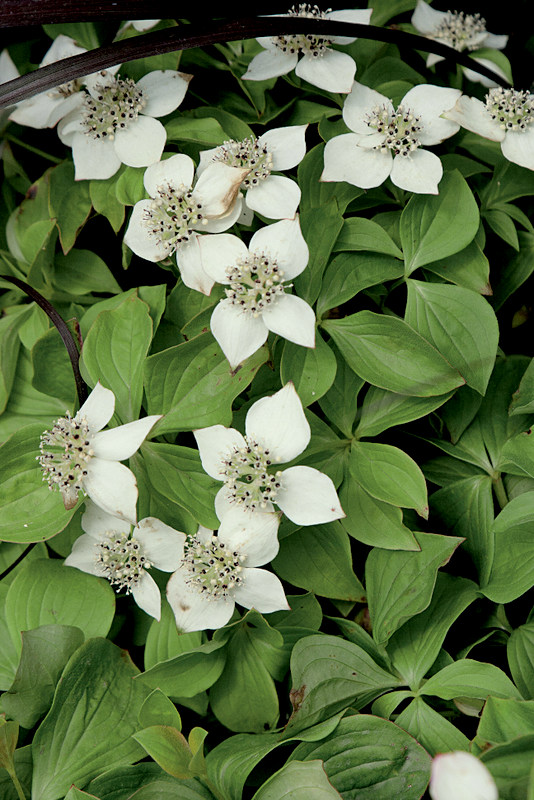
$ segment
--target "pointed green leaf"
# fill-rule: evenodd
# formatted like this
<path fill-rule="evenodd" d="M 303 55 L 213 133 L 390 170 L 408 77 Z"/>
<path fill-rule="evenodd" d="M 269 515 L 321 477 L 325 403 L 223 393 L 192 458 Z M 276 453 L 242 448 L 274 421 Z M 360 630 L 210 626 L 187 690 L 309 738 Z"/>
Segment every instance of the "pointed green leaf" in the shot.
<path fill-rule="evenodd" d="M 192 777 L 188 767 L 192 754 L 185 738 L 176 728 L 163 725 L 154 725 L 132 734 L 132 738 L 139 743 L 154 760 L 168 773 L 177 778 L 183 778 Z"/>
<path fill-rule="evenodd" d="M 342 507 L 346 515 L 341 521 L 342 526 L 352 537 L 372 547 L 377 547 L 394 550 L 419 550 L 418 545 L 411 530 L 402 524 L 402 512 L 400 508 L 376 499 L 363 489 L 356 481 L 350 479 L 344 481 L 339 492 L 339 496 Z"/>
<path fill-rule="evenodd" d="M 438 753 L 456 750 L 469 750 L 469 740 L 462 732 L 443 716 L 432 708 L 420 697 L 416 697 L 401 713 L 396 719 L 396 724 L 411 735 L 433 756 Z"/>
<path fill-rule="evenodd" d="M 337 800 L 341 797 L 328 780 L 321 761 L 300 762 L 291 761 L 269 778 L 255 794 L 252 800 Z"/>

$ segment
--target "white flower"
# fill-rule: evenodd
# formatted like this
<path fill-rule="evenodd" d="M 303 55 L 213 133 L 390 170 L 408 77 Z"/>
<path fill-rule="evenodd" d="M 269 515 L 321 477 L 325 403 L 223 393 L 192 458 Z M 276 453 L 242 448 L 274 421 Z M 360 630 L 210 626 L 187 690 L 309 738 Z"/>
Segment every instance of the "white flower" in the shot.
<path fill-rule="evenodd" d="M 58 127 L 58 134 L 63 143 L 72 148 L 76 180 L 89 179 L 107 179 L 116 173 L 122 163 L 134 167 L 148 166 L 158 161 L 166 144 L 166 131 L 161 122 L 154 118 L 168 115 L 180 105 L 185 95 L 191 76 L 172 70 L 159 70 L 147 74 L 138 81 L 116 78 L 108 72 L 103 72 L 86 79 L 87 91 L 83 95 L 83 103 L 63 119 Z"/>
<path fill-rule="evenodd" d="M 294 68 L 297 76 L 326 91 L 345 93 L 349 93 L 356 70 L 356 64 L 349 55 L 330 48 L 330 44 L 348 44 L 355 41 L 355 37 L 328 36 L 320 36 L 309 34 L 294 34 L 274 37 L 261 37 L 256 40 L 266 49 L 253 58 L 249 65 L 247 72 L 243 75 L 243 80 L 262 80 L 287 74 Z M 372 9 L 347 9 L 323 12 L 316 6 L 304 3 L 292 7 L 286 16 L 336 20 L 342 22 L 369 24 Z M 299 62 L 300 53 L 303 57 Z"/>
<path fill-rule="evenodd" d="M 138 20 L 128 20 L 122 27 L 119 32 L 121 34 L 130 27 L 133 27 L 136 31 L 141 32 L 145 32 L 149 30 L 159 23 L 161 19 L 140 19 Z"/>
<path fill-rule="evenodd" d="M 216 497 L 216 513 L 223 521 L 230 509 L 237 507 L 246 512 L 272 512 L 274 502 L 297 525 L 307 525 L 325 523 L 345 516 L 330 478 L 316 469 L 305 466 L 294 466 L 283 471 L 279 470 L 279 464 L 293 459 L 304 451 L 310 441 L 311 433 L 299 398 L 292 383 L 288 383 L 274 395 L 260 399 L 251 406 L 247 413 L 245 423 L 246 437 L 234 429 L 217 425 L 194 431 L 203 467 L 210 476 L 225 483 Z"/>
<path fill-rule="evenodd" d="M 183 154 L 177 154 L 148 168 L 144 176 L 144 185 L 151 199 L 142 200 L 135 204 L 124 239 L 125 243 L 139 256 L 149 261 L 156 262 L 164 259 L 176 252 L 177 263 L 186 286 L 209 294 L 214 282 L 200 267 L 197 230 L 214 233 L 226 230 L 235 223 L 241 212 L 241 200 L 237 197 L 242 180 L 250 171 L 218 163 L 208 166 L 193 187 L 194 163 L 190 157 Z"/>
<path fill-rule="evenodd" d="M 275 557 L 279 548 L 277 533 L 278 518 L 276 514 L 245 515 L 235 511 L 229 513 L 222 522 L 217 536 L 210 530 L 200 527 L 195 537 L 185 538 L 181 551 L 181 564 L 171 577 L 167 585 L 167 599 L 173 610 L 178 629 L 183 632 L 220 628 L 226 624 L 232 616 L 236 602 L 246 608 L 254 608 L 261 613 L 268 613 L 289 608 L 280 580 L 272 573 L 256 567 L 267 563 Z"/>
<path fill-rule="evenodd" d="M 100 430 L 109 422 L 114 413 L 115 399 L 113 392 L 105 388 L 98 382 L 88 398 L 73 418 L 69 415 L 56 421 L 52 429 L 43 433 L 41 439 L 39 462 L 43 470 L 43 480 L 48 481 L 50 489 L 58 488 L 62 495 L 65 508 L 70 510 L 77 504 L 79 490 L 88 495 L 103 511 L 135 524 L 136 520 L 136 507 L 138 491 L 134 474 L 125 466 L 119 462 L 129 458 L 136 452 L 161 415 L 153 415 L 104 431 Z"/>
<path fill-rule="evenodd" d="M 106 579 L 119 590 L 125 589 L 127 594 L 131 593 L 138 606 L 151 616 L 159 620 L 161 615 L 161 596 L 158 586 L 148 572 L 151 567 L 167 572 L 173 572 L 180 564 L 184 535 L 152 517 L 143 518 L 132 530 L 130 523 L 117 518 L 105 512 L 89 499 L 80 523 L 85 533 L 74 542 L 71 554 L 65 560 L 64 564 Z"/>
<path fill-rule="evenodd" d="M 228 234 L 199 237 L 200 258 L 203 270 L 218 283 L 227 284 L 226 297 L 215 308 L 211 317 L 210 328 L 233 369 L 263 345 L 270 330 L 301 346 L 315 347 L 315 313 L 305 300 L 286 292 L 292 285 L 288 281 L 300 274 L 308 263 L 309 251 L 301 232 L 298 217 L 293 220 L 284 220 L 263 228 L 254 234 L 248 248 L 238 237 Z"/>
<path fill-rule="evenodd" d="M 432 762 L 429 792 L 432 800 L 498 800 L 498 790 L 493 778 L 486 766 L 478 758 L 467 752 L 459 751 L 436 755 Z"/>
<path fill-rule="evenodd" d="M 307 125 L 299 125 L 271 129 L 258 138 L 252 137 L 239 142 L 230 140 L 216 148 L 200 152 L 199 175 L 210 163 L 219 162 L 235 167 L 249 168 L 250 172 L 243 181 L 242 187 L 245 191 L 245 203 L 247 207 L 271 219 L 281 219 L 294 218 L 301 196 L 301 191 L 297 183 L 283 176 L 273 175 L 272 171 L 286 170 L 296 166 L 303 158 L 306 152 L 305 133 Z"/>
<path fill-rule="evenodd" d="M 446 113 L 447 118 L 457 122 L 463 127 L 488 139 L 500 142 L 503 155 L 512 162 L 532 170 L 534 169 L 534 94 L 513 89 L 495 88 L 488 91 L 484 102 L 465 96 L 460 97 L 455 106 Z"/>
<path fill-rule="evenodd" d="M 88 78 L 77 78 L 48 91 L 40 93 L 18 103 L 9 118 L 16 123 L 38 129 L 52 127 L 64 116 L 83 103 L 82 85 Z M 60 34 L 55 40 L 45 55 L 39 66 L 43 67 L 69 57 L 88 52 L 85 48 L 79 47 L 71 37 Z M 108 70 L 111 75 L 112 70 Z M 18 76 L 18 72 L 13 77 Z M 115 67 L 115 71 L 119 68 Z"/>
<path fill-rule="evenodd" d="M 452 107 L 461 94 L 460 90 L 429 85 L 418 85 L 409 90 L 396 110 L 388 98 L 355 81 L 352 91 L 346 99 L 343 110 L 344 121 L 353 132 L 335 137 L 327 142 L 324 155 L 325 165 L 321 181 L 344 181 L 365 189 L 376 187 L 389 177 L 396 186 L 411 192 L 437 194 L 443 170 L 439 156 L 421 149 L 421 145 L 435 145 L 459 131 L 459 125 L 440 115 Z"/>
<path fill-rule="evenodd" d="M 418 32 L 430 39 L 443 43 L 460 52 L 465 50 L 472 51 L 481 48 L 503 49 L 507 44 L 508 36 L 491 34 L 486 29 L 486 21 L 478 14 L 467 14 L 463 12 L 440 11 L 432 7 L 423 0 L 418 0 L 411 22 Z M 463 71 L 469 80 L 479 82 L 488 87 L 497 85 L 494 82 L 472 70 L 462 67 Z M 506 79 L 508 78 L 497 65 L 489 59 L 473 57 L 475 61 L 491 69 L 500 77 Z M 427 68 L 443 60 L 443 56 L 430 53 L 427 58 Z"/>

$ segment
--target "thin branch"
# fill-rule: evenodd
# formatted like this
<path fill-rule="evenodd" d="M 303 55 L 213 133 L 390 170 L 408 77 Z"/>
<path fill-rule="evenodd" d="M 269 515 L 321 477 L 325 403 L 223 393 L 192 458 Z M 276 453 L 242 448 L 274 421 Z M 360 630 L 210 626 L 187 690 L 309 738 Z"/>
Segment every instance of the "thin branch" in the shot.
<path fill-rule="evenodd" d="M 304 33 L 327 36 L 352 36 L 412 48 L 439 55 L 448 60 L 468 68 L 504 86 L 510 85 L 491 70 L 476 62 L 466 54 L 459 52 L 448 46 L 421 36 L 394 29 L 361 24 L 296 17 L 275 17 L 251 18 L 186 25 L 149 33 L 128 39 L 50 64 L 0 86 L 0 107 L 8 106 L 69 81 L 118 64 L 153 55 L 210 45 L 214 43 L 241 40 L 259 37 Z"/>

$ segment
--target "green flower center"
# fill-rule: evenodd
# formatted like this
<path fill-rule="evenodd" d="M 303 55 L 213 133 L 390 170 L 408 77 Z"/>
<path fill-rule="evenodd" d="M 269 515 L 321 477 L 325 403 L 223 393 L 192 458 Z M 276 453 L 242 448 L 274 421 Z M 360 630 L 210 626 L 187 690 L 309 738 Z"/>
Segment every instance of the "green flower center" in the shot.
<path fill-rule="evenodd" d="M 168 256 L 172 254 L 180 244 L 187 243 L 196 226 L 208 224 L 208 219 L 202 214 L 202 205 L 194 195 L 192 191 L 183 185 L 179 189 L 175 189 L 168 185 L 159 185 L 156 190 L 156 195 L 152 200 L 150 207 L 145 210 L 144 221 L 148 228 L 150 234 L 156 237 L 159 244 L 165 246 Z"/>
<path fill-rule="evenodd" d="M 254 253 L 243 259 L 239 259 L 234 266 L 228 267 L 226 271 L 231 286 L 225 290 L 227 298 L 232 304 L 240 307 L 254 317 L 258 317 L 266 308 L 277 300 L 292 284 L 281 283 L 284 273 L 278 266 L 276 260 L 263 253 L 259 254 Z"/>
<path fill-rule="evenodd" d="M 251 137 L 238 142 L 234 140 L 225 141 L 218 149 L 217 153 L 213 156 L 213 161 L 218 161 L 233 167 L 247 168 L 251 170 L 248 176 L 243 180 L 242 185 L 247 189 L 256 185 L 271 174 L 273 158 L 265 145 L 259 143 L 257 138 Z"/>
<path fill-rule="evenodd" d="M 214 534 L 207 543 L 201 542 L 199 538 L 193 536 L 186 542 L 184 556 L 182 563 L 187 573 L 187 584 L 212 599 L 226 598 L 231 594 L 233 589 L 243 583 L 243 579 L 241 575 L 242 569 L 243 554 L 227 549 L 226 545 Z"/>
<path fill-rule="evenodd" d="M 377 106 L 367 117 L 367 124 L 378 133 L 385 135 L 384 141 L 372 148 L 381 152 L 391 151 L 396 155 L 407 156 L 421 145 L 417 135 L 422 129 L 419 118 L 409 109 L 405 109 L 401 104 L 393 114 L 386 106 Z"/>
<path fill-rule="evenodd" d="M 87 92 L 84 101 L 83 123 L 86 133 L 96 139 L 104 139 L 113 140 L 116 132 L 125 129 L 136 120 L 139 114 L 145 107 L 147 101 L 143 92 L 132 79 L 115 79 L 110 85 L 98 84 L 95 87 L 96 98 Z"/>
<path fill-rule="evenodd" d="M 294 35 L 282 35 L 274 37 L 272 40 L 276 47 L 285 52 L 294 54 L 299 53 L 316 58 L 324 56 L 332 42 L 332 38 L 310 34 L 306 35 L 302 34 Z M 318 6 L 305 3 L 302 3 L 296 6 L 292 6 L 288 13 L 289 17 L 301 17 L 319 19 L 326 19 L 326 16 L 331 10 L 322 11 Z"/>
<path fill-rule="evenodd" d="M 115 531 L 107 531 L 101 541 L 95 543 L 96 551 L 95 561 L 111 584 L 117 586 L 117 592 L 124 588 L 128 594 L 138 585 L 144 569 L 152 567 L 151 562 L 145 557 L 141 543 L 135 538 L 128 534 Z"/>
<path fill-rule="evenodd" d="M 282 471 L 272 472 L 273 462 L 269 450 L 245 436 L 246 445 L 240 448 L 234 447 L 224 460 L 225 470 L 225 482 L 230 500 L 252 511 L 257 509 L 264 510 L 269 501 L 274 501 L 282 485 Z"/>
<path fill-rule="evenodd" d="M 469 50 L 476 50 L 481 44 L 469 42 L 472 38 L 482 33 L 486 33 L 486 21 L 478 13 L 473 15 L 462 12 L 456 12 L 447 11 L 447 17 L 443 18 L 432 35 L 432 38 L 439 40 L 458 51 Z"/>
<path fill-rule="evenodd" d="M 51 490 L 58 489 L 62 494 L 66 508 L 71 508 L 76 504 L 78 497 L 78 492 L 83 489 L 83 479 L 87 473 L 87 465 L 94 454 L 92 447 L 92 436 L 89 431 L 89 426 L 85 418 L 79 419 L 71 418 L 68 413 L 65 418 L 59 418 L 54 424 L 51 430 L 45 431 L 40 438 L 40 454 L 37 458 L 43 471 L 43 480 L 47 481 Z"/>
<path fill-rule="evenodd" d="M 534 119 L 534 95 L 525 90 L 506 89 L 500 87 L 489 90 L 485 101 L 487 110 L 493 120 L 497 122 L 502 129 L 512 131 L 525 131 Z"/>

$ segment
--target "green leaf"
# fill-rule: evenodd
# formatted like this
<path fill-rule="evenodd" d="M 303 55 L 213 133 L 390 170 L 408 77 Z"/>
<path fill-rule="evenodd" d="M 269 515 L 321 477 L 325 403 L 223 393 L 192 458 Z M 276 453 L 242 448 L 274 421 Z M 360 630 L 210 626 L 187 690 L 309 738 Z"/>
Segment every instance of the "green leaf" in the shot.
<path fill-rule="evenodd" d="M 165 124 L 168 142 L 176 142 L 184 141 L 196 143 L 205 146 L 213 146 L 221 144 L 229 138 L 221 126 L 220 122 L 213 118 L 209 117 L 197 119 L 191 117 L 181 116 L 175 116 Z"/>
<path fill-rule="evenodd" d="M 60 396 L 67 408 L 73 408 L 77 398 L 76 387 L 72 365 L 65 346 L 57 329 L 53 327 L 47 330 L 35 343 L 31 351 L 31 358 L 33 370 L 32 386 L 38 391 L 53 397 Z M 76 342 L 74 326 L 69 323 L 69 328 Z"/>
<path fill-rule="evenodd" d="M 124 766 L 106 771 L 90 783 L 86 790 L 95 792 L 101 800 L 129 800 L 135 794 L 137 800 L 177 800 L 177 791 L 179 795 L 179 800 L 213 800 L 213 795 L 197 781 L 193 779 L 185 780 L 179 780 L 165 773 L 156 763 L 145 761 L 132 766 Z"/>
<path fill-rule="evenodd" d="M 8 586 L 4 582 L 0 582 L 0 636 L 3 644 L 0 650 L 0 688 L 6 690 L 10 687 L 14 679 L 19 663 L 20 654 L 10 636 L 5 615 L 5 601 L 8 590 Z"/>
<path fill-rule="evenodd" d="M 340 796 L 330 783 L 320 761 L 312 761 L 304 762 L 292 761 L 270 777 L 254 795 L 253 800 L 339 800 Z"/>
<path fill-rule="evenodd" d="M 403 451 L 390 445 L 375 443 L 353 441 L 351 445 L 349 467 L 351 475 L 371 496 L 395 506 L 415 509 L 420 516 L 428 519 L 428 504 L 426 484 L 423 474 L 417 464 Z"/>
<path fill-rule="evenodd" d="M 298 296 L 310 304 L 316 301 L 320 293 L 323 279 L 323 275 L 331 253 L 343 224 L 343 219 L 335 198 L 317 208 L 303 209 L 300 214 L 300 222 L 302 233 L 310 250 L 310 256 L 307 267 L 302 274 L 295 279 L 295 285 Z"/>
<path fill-rule="evenodd" d="M 97 254 L 89 250 L 73 249 L 66 255 L 60 254 L 56 255 L 53 279 L 54 287 L 60 291 L 75 295 L 81 295 L 93 292 L 104 292 L 114 294 L 121 293 L 121 289 L 107 265 Z"/>
<path fill-rule="evenodd" d="M 14 379 L 20 345 L 20 339 L 18 333 L 22 324 L 27 321 L 29 315 L 25 309 L 21 309 L 22 313 L 11 314 L 0 318 L 0 414 L 4 411 L 8 401 Z"/>
<path fill-rule="evenodd" d="M 90 180 L 89 187 L 90 199 L 95 211 L 107 218 L 114 232 L 118 233 L 124 221 L 125 215 L 125 207 L 117 198 L 114 188 L 114 183 L 113 178 L 111 181 L 95 180 Z"/>
<path fill-rule="evenodd" d="M 519 253 L 509 260 L 502 272 L 493 285 L 493 305 L 497 311 L 503 304 L 530 276 L 534 270 L 534 234 L 521 231 L 518 234 L 520 249 Z"/>
<path fill-rule="evenodd" d="M 500 745 L 496 745 L 481 755 L 481 760 L 489 769 L 496 782 L 501 800 L 516 800 L 516 798 L 527 798 L 527 794 L 530 790 L 532 765 L 534 758 L 534 734 L 518 737 L 514 741 Z"/>
<path fill-rule="evenodd" d="M 505 698 L 512 698 L 521 699 L 521 695 L 512 682 L 502 670 L 492 664 L 481 662 L 465 658 L 452 663 L 430 677 L 420 690 L 423 695 L 433 695 L 448 700 L 460 697 L 466 697 L 484 700 L 490 695 Z"/>
<path fill-rule="evenodd" d="M 55 218 L 63 253 L 68 253 L 74 245 L 79 232 L 87 220 L 92 206 L 89 191 L 88 181 L 74 181 L 74 164 L 70 161 L 66 161 L 54 168 L 50 173 L 49 192 L 49 210 L 50 216 Z"/>
<path fill-rule="evenodd" d="M 443 395 L 420 398 L 388 391 L 374 386 L 370 386 L 364 398 L 361 410 L 361 416 L 355 434 L 359 438 L 376 436 L 391 427 L 400 425 L 420 418 L 430 413 L 445 403 L 452 396 L 452 392 Z"/>
<path fill-rule="evenodd" d="M 59 677 L 67 661 L 77 648 L 83 644 L 84 634 L 79 628 L 61 625 L 45 625 L 33 630 L 22 631 L 22 654 L 14 681 L 9 690 L 3 694 L 0 700 L 4 710 L 23 727 L 31 729 L 50 707 Z"/>
<path fill-rule="evenodd" d="M 158 353 L 146 359 L 145 384 L 149 414 L 162 413 L 166 415 L 158 424 L 158 434 L 170 431 L 190 430 L 217 424 L 230 425 L 232 417 L 231 402 L 248 386 L 259 368 L 267 360 L 267 348 L 261 348 L 233 372 L 223 353 L 210 333 L 200 335 L 189 341 Z"/>
<path fill-rule="evenodd" d="M 146 671 L 160 663 L 186 652 L 193 650 L 202 644 L 202 632 L 183 634 L 178 632 L 174 616 L 168 603 L 162 603 L 161 618 L 152 622 L 147 636 L 144 655 L 144 663 Z"/>
<path fill-rule="evenodd" d="M 389 800 L 393 797 L 401 797 L 405 800 L 419 800 L 428 783 L 430 772 L 430 757 L 419 743 L 395 724 L 375 716 L 363 714 L 343 718 L 330 736 L 317 743 L 302 743 L 293 752 L 289 758 L 307 761 L 318 758 L 323 762 L 325 771 L 333 786 L 345 797 L 355 796 L 360 800 Z"/>
<path fill-rule="evenodd" d="M 128 205 L 132 206 L 147 195 L 144 185 L 143 179 L 144 179 L 145 168 L 126 167 L 115 183 L 115 190 L 117 199 L 120 204 L 124 206 Z"/>
<path fill-rule="evenodd" d="M 534 444 L 532 436 L 532 427 L 527 430 L 518 434 L 507 441 L 502 448 L 501 455 L 502 459 L 506 460 L 519 467 L 531 477 L 534 477 Z"/>
<path fill-rule="evenodd" d="M 433 756 L 438 753 L 456 750 L 469 750 L 469 739 L 443 716 L 428 705 L 421 697 L 416 697 L 401 713 L 396 719 L 396 724 L 409 733 Z"/>
<path fill-rule="evenodd" d="M 216 120 L 222 127 L 226 136 L 238 141 L 248 138 L 254 135 L 250 127 L 238 117 L 226 111 L 222 107 L 208 106 L 203 106 L 184 113 L 184 117 L 201 119 L 212 118 Z"/>
<path fill-rule="evenodd" d="M 520 690 L 524 698 L 532 700 L 534 697 L 534 624 L 530 623 L 521 626 L 514 630 L 507 643 L 507 654 L 510 671 L 515 683 Z"/>
<path fill-rule="evenodd" d="M 152 325 L 147 304 L 133 294 L 112 311 L 101 311 L 87 334 L 83 347 L 80 366 L 84 378 L 94 386 L 99 380 L 103 385 L 112 390 L 115 396 L 115 411 L 122 422 L 130 422 L 138 418 L 142 400 L 143 388 L 142 382 L 143 368 L 152 337 Z"/>
<path fill-rule="evenodd" d="M 400 509 L 388 503 L 383 502 L 373 497 L 354 480 L 348 479 L 343 482 L 339 495 L 341 505 L 347 516 L 340 521 L 345 530 L 354 538 L 370 546 L 393 550 L 419 550 L 419 546 L 416 541 L 411 530 L 402 524 L 402 513 Z"/>
<path fill-rule="evenodd" d="M 399 318 L 362 311 L 340 320 L 329 320 L 323 323 L 324 329 L 330 334 L 349 365 L 361 378 L 374 385 L 397 393 L 422 397 L 442 395 L 463 384 L 465 379 L 446 361 L 444 357 L 406 323 Z"/>
<path fill-rule="evenodd" d="M 101 43 L 98 36 L 96 24 L 92 22 L 83 22 L 79 23 L 66 23 L 46 24 L 42 26 L 46 34 L 54 39 L 60 35 L 68 36 L 73 39 L 80 46 L 89 50 L 100 46 Z"/>
<path fill-rule="evenodd" d="M 316 401 L 326 393 L 334 381 L 337 368 L 336 358 L 334 353 L 317 331 L 315 343 L 315 348 L 303 348 L 289 341 L 285 342 L 281 360 L 280 371 L 282 385 L 292 380 L 304 407 Z"/>
<path fill-rule="evenodd" d="M 25 797 L 31 797 L 32 769 L 31 746 L 27 745 L 16 750 L 14 754 L 14 763 L 17 776 L 21 784 Z M 21 800 L 19 795 L 16 791 L 11 778 L 6 770 L 0 768 L 0 795 L 3 800 Z"/>
<path fill-rule="evenodd" d="M 476 201 L 465 180 L 457 170 L 445 174 L 440 183 L 439 194 L 435 196 L 421 195 L 413 195 L 402 213 L 400 232 L 405 261 L 405 271 L 408 276 L 417 268 L 452 255 L 460 251 L 474 239 L 479 225 L 479 213 Z"/>
<path fill-rule="evenodd" d="M 461 540 L 455 537 L 415 532 L 414 535 L 420 547 L 420 552 L 397 551 L 393 552 L 376 548 L 371 551 L 366 561 L 366 583 L 368 595 L 369 611 L 373 624 L 373 637 L 377 643 L 385 643 L 404 624 L 413 617 L 426 609 L 430 604 L 439 568 L 448 562 Z"/>
<path fill-rule="evenodd" d="M 398 259 L 402 259 L 402 253 L 382 226 L 372 220 L 361 217 L 352 217 L 345 220 L 342 228 L 334 247 L 334 251 L 370 251 L 392 256 Z"/>
<path fill-rule="evenodd" d="M 65 528 L 75 510 L 66 511 L 58 493 L 48 491 L 42 479 L 42 471 L 36 460 L 39 453 L 39 438 L 43 431 L 42 424 L 34 424 L 23 428 L 12 435 L 0 448 L 0 462 L 2 466 L 0 481 L 0 510 L 0 541 L 30 542 L 37 541 L 44 541 Z M 31 509 L 39 509 L 38 515 L 31 513 Z"/>
<path fill-rule="evenodd" d="M 174 728 L 179 731 L 181 730 L 181 717 L 173 702 L 159 689 L 156 689 L 148 695 L 141 708 L 139 715 L 139 723 L 144 729 L 155 725 L 164 725 Z"/>
<path fill-rule="evenodd" d="M 365 252 L 356 254 L 350 252 L 341 254 L 332 259 L 325 272 L 322 286 L 317 305 L 317 317 L 322 317 L 327 310 L 340 306 L 368 287 L 401 277 L 403 273 L 403 264 L 398 259 L 391 256 Z"/>
<path fill-rule="evenodd" d="M 534 359 L 532 359 L 529 364 L 522 378 L 517 391 L 513 394 L 509 412 L 512 415 L 527 414 L 534 413 Z"/>
<path fill-rule="evenodd" d="M 499 328 L 495 313 L 489 304 L 481 295 L 458 286 L 422 282 L 408 279 L 408 296 L 405 319 L 407 323 L 432 344 L 465 379 L 467 384 L 483 395 L 486 390 L 494 366 L 499 336 Z"/>
<path fill-rule="evenodd" d="M 338 521 L 326 525 L 310 526 L 299 529 L 280 541 L 280 551 L 272 563 L 274 569 L 279 576 L 294 585 L 325 597 L 363 602 L 365 597 L 364 588 L 353 572 L 349 538 Z"/>
<path fill-rule="evenodd" d="M 495 602 L 506 603 L 518 598 L 534 585 L 534 556 L 531 545 L 534 532 L 534 492 L 530 491 L 522 494 L 509 502 L 496 518 L 492 528 L 495 538 L 495 555 L 489 581 L 482 588 L 484 595 Z"/>
<path fill-rule="evenodd" d="M 489 261 L 478 242 L 474 240 L 469 245 L 459 252 L 447 258 L 427 264 L 425 268 L 441 277 L 445 280 L 476 292 L 482 295 L 492 295 L 492 290 L 490 284 L 490 268 Z"/>
<path fill-rule="evenodd" d="M 140 675 L 137 679 L 152 689 L 159 688 L 170 697 L 193 697 L 213 685 L 219 678 L 223 670 L 226 658 L 224 642 L 218 641 L 211 641 L 205 644 L 194 647 L 152 667 Z"/>
<path fill-rule="evenodd" d="M 339 183 L 321 182 L 320 178 L 324 168 L 324 144 L 319 144 L 307 152 L 304 158 L 298 166 L 298 183 L 302 191 L 301 207 L 302 211 L 312 208 L 319 208 L 328 203 L 334 198 L 338 205 L 340 212 L 344 212 L 348 204 L 354 199 L 364 194 L 364 190 L 347 183 Z M 339 115 L 339 108 L 334 112 Z"/>
<path fill-rule="evenodd" d="M 126 653 L 105 639 L 92 639 L 78 649 L 67 665 L 57 689 L 51 710 L 35 734 L 32 745 L 34 768 L 32 792 L 32 800 L 57 800 L 65 795 L 72 783 L 84 786 L 102 772 L 122 764 L 132 763 L 143 757 L 143 750 L 131 737 L 137 729 L 137 717 L 147 692 L 142 686 L 132 680 L 138 671 Z"/>
<path fill-rule="evenodd" d="M 319 405 L 328 420 L 333 423 L 345 436 L 351 439 L 354 422 L 356 415 L 358 395 L 364 383 L 349 367 L 334 344 L 333 348 L 336 358 L 337 365 L 336 376 L 330 389 L 319 401 Z"/>
<path fill-rule="evenodd" d="M 510 216 L 501 210 L 487 210 L 483 213 L 483 217 L 486 221 L 491 229 L 502 239 L 513 248 L 517 251 L 520 249 L 516 227 Z"/>
<path fill-rule="evenodd" d="M 489 696 L 483 709 L 475 741 L 482 749 L 486 749 L 488 744 L 505 743 L 525 734 L 534 734 L 534 702 L 511 699 L 505 699 Z"/>
<path fill-rule="evenodd" d="M 36 559 L 27 564 L 11 584 L 6 600 L 6 619 L 11 637 L 20 650 L 20 632 L 52 624 L 74 626 L 81 629 L 86 639 L 95 636 L 104 636 L 109 632 L 115 609 L 114 593 L 108 582 L 97 578 L 73 567 L 65 567 L 62 562 L 55 559 Z"/>
<path fill-rule="evenodd" d="M 477 587 L 473 582 L 463 578 L 454 577 L 444 573 L 438 573 L 432 600 L 427 609 L 416 615 L 403 625 L 391 638 L 387 646 L 387 651 L 395 668 L 401 674 L 412 689 L 417 689 L 422 679 L 435 662 L 446 635 L 454 622 L 460 615 L 478 596 Z"/>
<path fill-rule="evenodd" d="M 191 773 L 188 768 L 192 754 L 185 738 L 176 728 L 164 725 L 154 725 L 132 734 L 132 738 L 139 743 L 148 754 L 168 773 L 177 778 L 184 778 L 191 777 Z"/>

